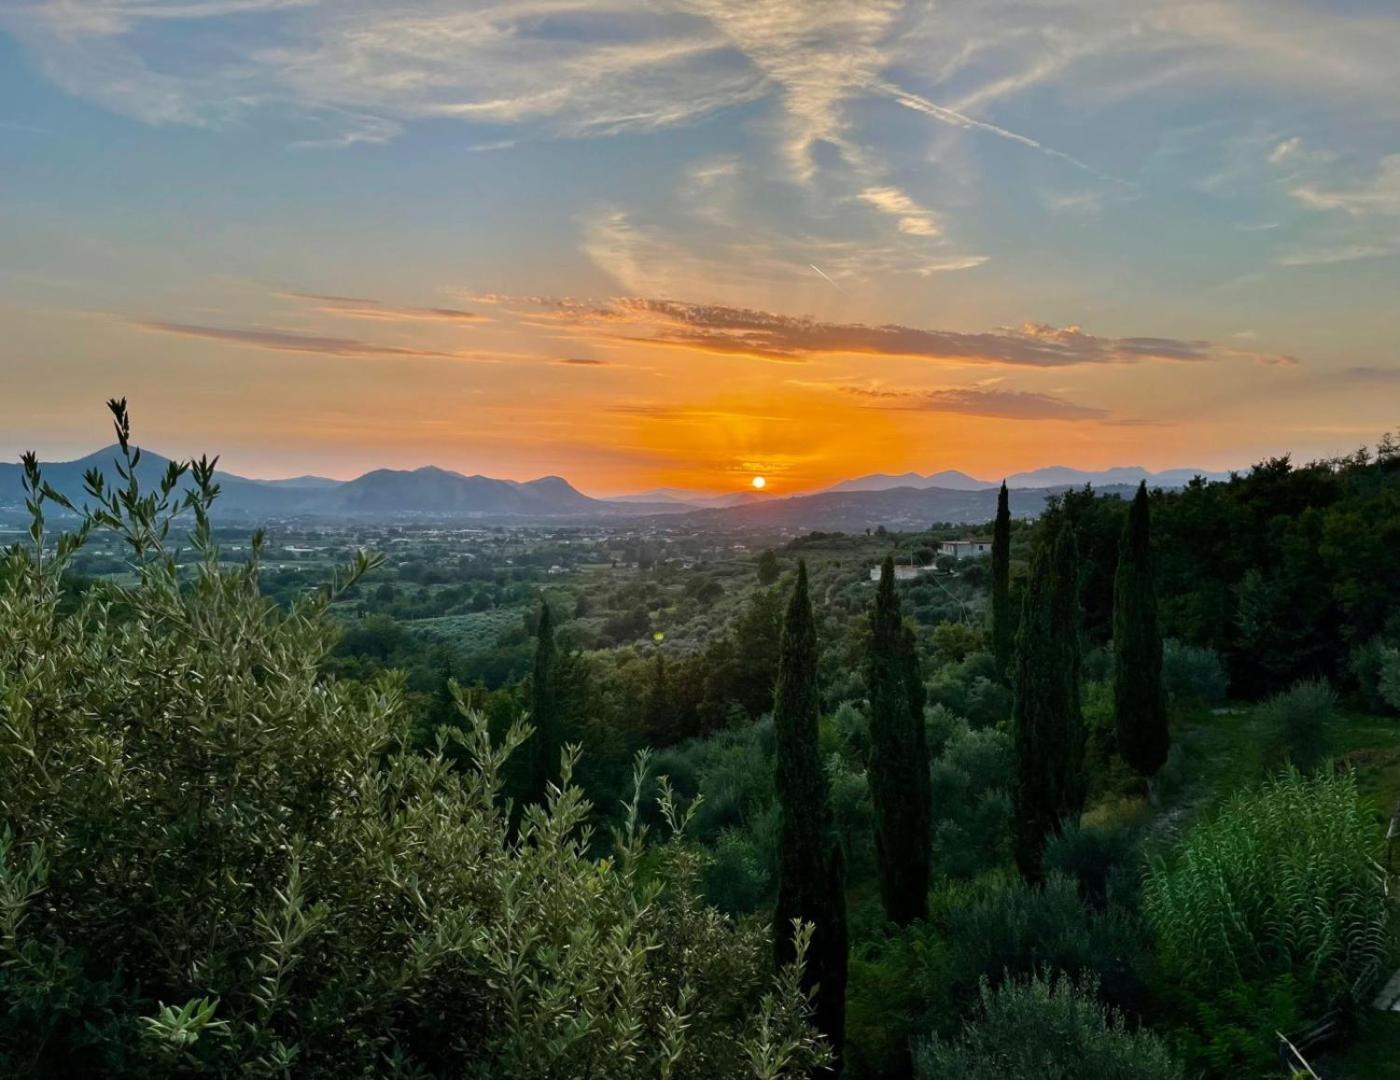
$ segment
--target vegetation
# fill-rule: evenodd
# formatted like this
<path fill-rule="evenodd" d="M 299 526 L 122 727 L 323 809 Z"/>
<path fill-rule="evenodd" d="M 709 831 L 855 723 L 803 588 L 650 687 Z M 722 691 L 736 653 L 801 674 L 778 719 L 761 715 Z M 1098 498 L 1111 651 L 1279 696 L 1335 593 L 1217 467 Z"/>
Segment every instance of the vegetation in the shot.
<path fill-rule="evenodd" d="M 1083 806 L 1086 793 L 1083 723 L 1080 706 L 1080 679 L 1078 565 L 1075 538 L 1068 518 L 1057 512 L 1033 559 L 1018 639 L 1013 722 L 1016 778 L 1013 793 L 1013 848 L 1017 866 L 1026 881 L 1040 880 L 1042 855 L 1046 840 L 1076 818 Z"/>
<path fill-rule="evenodd" d="M 646 830 L 634 798 L 610 860 L 586 856 L 588 803 L 569 781 L 576 755 L 564 757 L 559 790 L 527 813 L 513 842 L 498 794 L 505 758 L 529 736 L 521 723 L 494 746 L 479 715 L 463 708 L 464 729 L 451 734 L 471 764 L 454 767 L 442 739 L 431 753 L 407 751 L 401 678 L 366 685 L 322 680 L 317 666 L 332 644 L 325 606 L 374 564 L 364 557 L 328 591 L 282 612 L 258 595 L 259 538 L 242 566 L 222 568 L 207 517 L 216 492 L 210 462 L 193 465 L 194 492 L 178 496 L 179 467 L 148 495 L 131 479 L 138 458 L 118 408 L 124 486 L 89 488 L 98 509 L 50 548 L 43 527 L 47 494 L 32 458 L 27 459 L 31 545 L 10 550 L 0 584 L 0 812 L 0 1070 L 10 1075 L 421 1075 L 802 1076 L 827 1054 L 805 1026 L 799 964 L 772 975 L 762 926 L 732 923 L 694 900 L 695 859 L 679 836 L 688 815 L 662 792 L 671 838 L 654 851 L 654 872 L 640 875 Z M 60 575 L 93 529 L 119 533 L 138 572 L 138 582 L 60 611 Z M 167 540 L 176 511 L 193 512 L 196 574 L 184 581 Z M 800 961 L 809 931 L 802 929 L 791 952 Z"/>
<path fill-rule="evenodd" d="M 1004 480 L 999 491 L 993 534 L 992 555 L 992 640 L 997 672 L 1004 679 L 1011 669 L 1015 644 L 1015 634 L 1010 592 L 1010 527 L 1009 494 Z"/>
<path fill-rule="evenodd" d="M 978 1016 L 967 1023 L 955 1042 L 934 1038 L 918 1048 L 916 1074 L 919 1080 L 1071 1080 L 1088 1076 L 1110 1080 L 1184 1080 L 1185 1072 L 1160 1038 L 1147 1032 L 1130 1030 L 1122 1014 L 1099 1003 L 1097 982 L 1089 977 L 1075 984 L 1066 977 L 1048 978 L 1037 975 L 1027 980 L 1009 982 L 994 990 L 984 979 Z"/>
<path fill-rule="evenodd" d="M 1381 838 L 1376 818 L 1362 800 L 1352 773 L 1322 773 L 1310 778 L 1292 769 L 1233 799 L 1217 817 L 1194 828 L 1175 860 L 1156 862 L 1147 880 L 1145 908 L 1158 939 L 1160 960 L 1190 1025 L 1188 1045 L 1215 1073 L 1262 1068 L 1273 1052 L 1273 1031 L 1291 1031 L 1329 1009 L 1363 1001 L 1386 972 L 1391 953 L 1384 877 L 1375 859 Z"/>
<path fill-rule="evenodd" d="M 1400 535 L 1400 468 L 1383 450 L 1303 467 L 1270 461 L 1231 481 L 1121 498 L 1069 491 L 1038 521 L 1007 521 L 991 558 L 937 561 L 934 551 L 965 528 L 784 535 L 677 525 L 439 527 L 279 523 L 277 538 L 214 523 L 212 466 L 191 466 L 166 490 L 105 486 L 86 522 L 29 476 L 36 528 L 0 567 L 0 1069 L 18 1075 L 822 1076 L 838 1052 L 845 1080 L 936 1075 L 1272 1076 L 1278 1039 L 1335 1019 L 1337 1038 L 1304 1054 L 1328 1078 L 1390 1075 L 1400 1021 L 1364 1007 L 1372 986 L 1398 959 L 1381 873 L 1383 816 L 1400 795 L 1400 586 L 1375 539 Z M 1126 718 L 1171 720 L 1148 795 Z M 67 519 L 72 538 L 46 534 L 43 516 Z M 929 569 L 897 581 L 888 559 Z M 1134 548 L 1150 513 L 1150 559 Z M 1146 694 L 1163 712 L 1118 704 Z M 1160 639 L 1160 691 L 1149 684 Z"/>
<path fill-rule="evenodd" d="M 881 892 L 886 914 L 891 921 L 901 924 L 926 917 L 930 851 L 930 794 L 929 763 L 923 714 L 924 694 L 913 637 L 904 624 L 894 586 L 894 560 L 885 558 L 872 612 L 866 674 L 870 711 L 869 782 L 875 817 L 875 837 Z"/>
<path fill-rule="evenodd" d="M 773 712 L 776 744 L 776 792 L 780 807 L 779 868 L 774 937 L 780 966 L 796 959 L 799 928 L 804 922 L 812 927 L 812 945 L 804 972 L 804 984 L 815 996 L 814 1020 L 839 1058 L 844 1039 L 847 965 L 847 935 L 843 855 L 831 831 L 832 818 L 827 781 L 822 769 L 818 746 L 818 705 L 816 691 L 817 649 L 805 561 L 799 560 L 782 634 L 780 662 Z"/>
<path fill-rule="evenodd" d="M 555 645 L 552 615 L 548 603 L 541 602 L 536 630 L 537 642 L 531 682 L 531 704 L 529 718 L 534 730 L 529 740 L 530 766 L 526 799 L 537 804 L 547 801 L 550 786 L 557 786 L 559 779 L 559 765 L 562 748 L 555 681 Z"/>
<path fill-rule="evenodd" d="M 1158 624 L 1156 591 L 1151 550 L 1150 507 L 1145 480 L 1134 498 L 1123 533 L 1114 585 L 1113 642 L 1115 665 L 1114 692 L 1115 727 L 1118 753 L 1134 771 L 1151 778 L 1166 761 L 1170 743 L 1166 699 L 1162 680 L 1163 644 Z"/>

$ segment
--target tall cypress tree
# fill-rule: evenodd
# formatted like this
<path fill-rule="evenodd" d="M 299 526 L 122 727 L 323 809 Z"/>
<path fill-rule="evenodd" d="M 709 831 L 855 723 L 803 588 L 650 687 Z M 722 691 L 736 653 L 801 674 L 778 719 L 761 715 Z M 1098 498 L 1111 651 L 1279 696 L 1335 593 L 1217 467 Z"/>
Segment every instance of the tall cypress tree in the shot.
<path fill-rule="evenodd" d="M 1080 696 L 1080 616 L 1077 549 L 1072 527 L 1061 511 L 1053 511 L 1045 520 L 1047 531 L 1033 557 L 1018 636 L 1015 668 L 1014 739 L 1015 763 L 1013 841 L 1015 859 L 1023 878 L 1039 882 L 1045 840 L 1082 811 L 1085 795 L 1085 741 Z"/>
<path fill-rule="evenodd" d="M 1010 672 L 1015 646 L 1009 582 L 1010 574 L 1010 530 L 1009 497 L 1005 480 L 999 491 L 992 543 L 992 629 L 993 649 L 998 675 L 1005 680 Z"/>
<path fill-rule="evenodd" d="M 811 923 L 815 929 L 804 972 L 804 986 L 815 987 L 814 1022 L 830 1043 L 839 1061 L 844 1042 L 847 939 L 843 859 L 832 829 L 832 813 L 818 743 L 817 648 L 805 561 L 800 561 L 783 628 L 773 711 L 775 735 L 776 790 L 780 806 L 778 889 L 774 934 L 776 960 L 781 964 L 793 959 L 793 919 Z"/>
<path fill-rule="evenodd" d="M 900 926 L 927 916 L 931 824 L 929 763 L 923 716 L 924 693 L 913 635 L 904 623 L 894 584 L 894 560 L 885 558 L 871 616 L 871 630 L 865 672 L 870 711 L 871 750 L 868 775 L 875 819 L 875 836 L 882 899 L 887 917 Z"/>
<path fill-rule="evenodd" d="M 527 781 L 525 802 L 544 803 L 549 783 L 558 783 L 562 737 L 555 680 L 556 652 L 552 614 L 547 603 L 541 599 L 537 628 L 537 642 L 532 671 L 530 719 L 534 729 L 529 748 L 529 775 Z"/>
<path fill-rule="evenodd" d="M 1166 761 L 1170 743 L 1166 703 L 1162 680 L 1163 644 L 1157 617 L 1157 603 L 1150 546 L 1150 505 L 1145 480 L 1133 500 L 1121 539 L 1114 585 L 1113 632 L 1115 667 L 1115 723 L 1119 752 L 1128 765 L 1142 776 L 1152 777 Z"/>

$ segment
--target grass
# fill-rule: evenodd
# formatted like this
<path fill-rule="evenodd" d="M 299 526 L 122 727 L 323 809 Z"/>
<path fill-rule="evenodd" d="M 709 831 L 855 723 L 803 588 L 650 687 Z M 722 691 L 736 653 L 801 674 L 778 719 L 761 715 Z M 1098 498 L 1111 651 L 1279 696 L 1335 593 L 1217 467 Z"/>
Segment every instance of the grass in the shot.
<path fill-rule="evenodd" d="M 1156 812 L 1150 816 L 1148 851 L 1163 854 L 1197 819 L 1218 809 L 1233 793 L 1262 779 L 1273 766 L 1268 754 L 1275 735 L 1257 707 L 1240 706 L 1218 712 L 1202 710 L 1182 718 L 1174 727 L 1177 761 L 1168 765 L 1159 776 Z M 1340 710 L 1329 727 L 1332 758 L 1341 766 L 1355 769 L 1361 792 L 1373 800 L 1381 829 L 1400 796 L 1400 720 Z M 1319 1056 L 1312 1066 L 1328 1080 L 1400 1080 L 1400 1013 L 1380 1013 L 1367 1007 L 1362 1010 L 1356 1035 L 1349 1043 Z M 1127 794 L 1107 798 L 1086 815 L 1086 825 L 1145 820 L 1150 812 L 1147 800 Z"/>

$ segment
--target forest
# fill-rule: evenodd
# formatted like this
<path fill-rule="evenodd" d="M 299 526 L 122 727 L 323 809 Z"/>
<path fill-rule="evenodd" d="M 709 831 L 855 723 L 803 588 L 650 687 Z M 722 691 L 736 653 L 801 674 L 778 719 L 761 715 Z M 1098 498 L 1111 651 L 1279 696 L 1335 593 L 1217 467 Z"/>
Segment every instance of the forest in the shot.
<path fill-rule="evenodd" d="M 554 1078 L 1119 1078 L 1400 1076 L 1400 1014 L 1373 1007 L 1400 962 L 1389 842 L 1400 813 L 1400 448 L 1388 435 L 1371 451 L 1303 464 L 1276 457 L 1223 481 L 1120 497 L 1067 489 L 1034 521 L 1011 517 L 1004 488 L 989 556 L 957 561 L 936 553 L 959 529 L 814 533 L 753 545 L 702 538 L 601 538 L 585 557 L 565 534 L 497 539 L 498 559 L 450 557 L 424 540 L 410 555 L 336 548 L 345 565 L 324 574 L 267 568 L 268 536 L 219 528 L 217 472 L 207 458 L 176 464 L 144 486 L 124 404 L 112 404 L 124 464 L 115 478 L 90 473 L 81 501 L 52 488 L 26 456 L 27 526 L 0 569 L 0 1074 L 20 1076 L 356 1076 Z"/>

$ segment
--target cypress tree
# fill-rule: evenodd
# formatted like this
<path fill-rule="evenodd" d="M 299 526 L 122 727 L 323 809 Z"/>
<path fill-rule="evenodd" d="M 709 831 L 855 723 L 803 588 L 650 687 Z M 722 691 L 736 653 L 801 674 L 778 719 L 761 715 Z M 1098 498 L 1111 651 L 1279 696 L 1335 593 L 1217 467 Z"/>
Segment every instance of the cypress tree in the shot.
<path fill-rule="evenodd" d="M 930 851 L 930 782 L 926 736 L 923 718 L 924 693 L 912 631 L 904 624 L 895 588 L 893 559 L 885 558 L 871 616 L 871 631 L 865 674 L 870 710 L 871 750 L 868 775 L 875 819 L 875 837 L 882 899 L 887 917 L 900 926 L 926 917 Z"/>
<path fill-rule="evenodd" d="M 555 681 L 556 650 L 552 615 L 548 604 L 542 600 L 537 625 L 537 642 L 532 671 L 530 720 L 534 728 L 529 750 L 529 771 L 525 802 L 543 803 L 546 799 L 549 783 L 558 783 L 562 737 Z"/>
<path fill-rule="evenodd" d="M 1010 568 L 1010 530 L 1009 497 L 1005 480 L 999 491 L 992 543 L 992 628 L 993 650 L 998 674 L 1004 680 L 1010 672 L 1015 645 L 1009 586 Z"/>
<path fill-rule="evenodd" d="M 773 710 L 775 738 L 776 791 L 780 806 L 778 893 L 774 930 L 775 956 L 779 965 L 793 960 L 793 919 L 813 924 L 814 930 L 803 978 L 805 988 L 815 987 L 814 1022 L 830 1043 L 839 1062 L 844 1041 L 847 940 L 843 857 L 832 831 L 832 813 L 818 743 L 817 649 L 805 561 L 800 561 L 783 628 Z"/>
<path fill-rule="evenodd" d="M 1157 606 L 1150 545 L 1150 506 L 1145 480 L 1133 500 L 1122 536 L 1114 585 L 1113 632 L 1115 667 L 1115 724 L 1119 752 L 1127 764 L 1143 777 L 1152 777 L 1166 760 L 1170 741 L 1165 697 L 1162 680 L 1163 646 L 1157 615 Z"/>
<path fill-rule="evenodd" d="M 1013 847 L 1018 868 L 1026 881 L 1039 881 L 1045 840 L 1082 811 L 1085 795 L 1085 742 L 1080 697 L 1080 619 L 1077 548 L 1072 526 L 1058 510 L 1045 518 L 1047 530 L 1033 558 L 1017 641 L 1015 669 L 1014 742 L 1015 757 Z"/>

